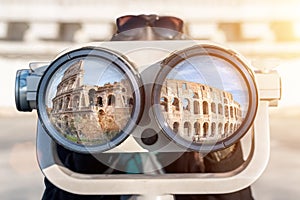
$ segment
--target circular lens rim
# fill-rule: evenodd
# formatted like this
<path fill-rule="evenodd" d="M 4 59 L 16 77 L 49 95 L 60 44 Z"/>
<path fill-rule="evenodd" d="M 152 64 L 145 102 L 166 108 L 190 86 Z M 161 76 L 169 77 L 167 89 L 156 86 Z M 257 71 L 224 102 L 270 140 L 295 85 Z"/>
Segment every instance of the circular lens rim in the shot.
<path fill-rule="evenodd" d="M 176 52 L 161 62 L 161 70 L 156 78 L 153 90 L 152 103 L 154 106 L 154 110 L 157 122 L 166 136 L 180 146 L 189 150 L 203 153 L 207 153 L 224 149 L 234 144 L 244 136 L 251 127 L 256 116 L 258 105 L 258 92 L 253 72 L 250 70 L 249 65 L 238 53 L 220 46 L 208 44 L 200 44 Z M 166 121 L 162 113 L 160 106 L 155 106 L 156 105 L 160 105 L 161 90 L 164 82 L 167 76 L 177 65 L 183 61 L 196 56 L 201 56 L 203 55 L 217 57 L 230 62 L 231 64 L 241 75 L 249 92 L 248 96 L 249 100 L 249 103 L 246 115 L 240 127 L 231 135 L 219 141 L 212 143 L 209 142 L 205 143 L 194 143 L 185 139 L 177 134 L 175 134 L 170 126 Z"/>
<path fill-rule="evenodd" d="M 117 146 L 125 140 L 129 136 L 131 132 L 135 127 L 140 119 L 142 105 L 143 105 L 141 96 L 142 98 L 141 82 L 137 72 L 135 70 L 131 63 L 123 56 L 117 52 L 108 49 L 97 47 L 84 47 L 66 53 L 59 57 L 51 63 L 43 75 L 41 79 L 38 87 L 37 96 L 37 110 L 39 118 L 43 127 L 46 131 L 49 136 L 57 143 L 62 146 L 74 152 L 87 154 L 98 153 L 106 151 L 111 149 Z M 46 95 L 47 89 L 49 85 L 49 81 L 56 72 L 67 63 L 79 58 L 95 58 L 104 59 L 112 62 L 117 67 L 121 70 L 128 79 L 131 85 L 133 94 L 134 102 L 130 118 L 126 125 L 110 142 L 98 145 L 85 146 L 85 145 L 73 143 L 65 138 L 61 134 L 54 126 L 50 121 L 48 114 L 46 110 Z"/>

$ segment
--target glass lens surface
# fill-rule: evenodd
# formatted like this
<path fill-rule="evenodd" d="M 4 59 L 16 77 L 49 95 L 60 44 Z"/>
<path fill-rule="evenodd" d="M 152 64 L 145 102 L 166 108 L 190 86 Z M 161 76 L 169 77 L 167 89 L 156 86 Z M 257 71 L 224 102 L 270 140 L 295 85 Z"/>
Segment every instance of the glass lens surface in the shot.
<path fill-rule="evenodd" d="M 86 57 L 84 58 L 78 58 L 68 62 L 59 68 L 53 75 L 50 80 L 46 90 L 45 100 L 48 117 L 52 126 L 56 129 L 60 136 L 73 143 L 85 145 L 86 146 L 101 145 L 111 141 L 120 134 L 127 124 L 130 119 L 132 110 L 134 103 L 133 92 L 132 87 L 128 78 L 124 73 L 114 62 L 103 59 L 94 57 Z"/>
<path fill-rule="evenodd" d="M 237 67 L 228 61 L 219 57 L 204 55 L 198 55 L 182 61 L 175 66 L 168 74 L 163 83 L 160 95 L 160 109 L 165 120 L 175 136 L 179 136 L 191 143 L 201 143 L 218 142 L 232 135 L 241 125 L 247 113 L 249 105 L 249 93 L 247 84 Z"/>

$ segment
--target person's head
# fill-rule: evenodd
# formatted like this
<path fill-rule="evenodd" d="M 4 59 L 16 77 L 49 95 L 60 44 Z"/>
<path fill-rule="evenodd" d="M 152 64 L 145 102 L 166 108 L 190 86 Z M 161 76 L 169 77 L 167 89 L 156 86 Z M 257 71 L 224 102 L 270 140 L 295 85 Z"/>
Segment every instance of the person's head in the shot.
<path fill-rule="evenodd" d="M 111 40 L 116 41 L 144 40 L 174 40 L 183 39 L 183 24 L 184 24 L 182 20 L 176 17 L 170 16 L 146 15 L 128 15 L 117 18 L 116 23 L 117 27 L 117 31 L 114 35 Z"/>

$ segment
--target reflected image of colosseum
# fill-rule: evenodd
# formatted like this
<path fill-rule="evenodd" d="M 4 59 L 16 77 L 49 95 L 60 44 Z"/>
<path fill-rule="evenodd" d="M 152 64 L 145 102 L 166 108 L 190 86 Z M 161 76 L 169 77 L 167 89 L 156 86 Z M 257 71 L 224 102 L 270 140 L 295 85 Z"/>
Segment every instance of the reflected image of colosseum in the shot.
<path fill-rule="evenodd" d="M 222 90 L 198 83 L 181 80 L 166 79 L 162 88 L 160 103 L 163 115 L 173 132 L 190 141 L 196 142 L 215 141 L 228 136 L 235 132 L 241 124 L 243 120 L 240 104 L 233 100 L 233 94 Z"/>
<path fill-rule="evenodd" d="M 105 143 L 117 135 L 126 125 L 130 117 L 134 101 L 132 95 L 131 88 L 127 80 L 122 79 L 118 82 L 111 83 L 107 83 L 101 86 L 96 85 L 88 85 L 84 84 L 85 69 L 83 60 L 82 60 L 71 65 L 64 73 L 60 83 L 58 84 L 56 94 L 52 101 L 52 108 L 48 108 L 49 118 L 62 135 L 73 142 L 88 145 L 93 145 Z"/>

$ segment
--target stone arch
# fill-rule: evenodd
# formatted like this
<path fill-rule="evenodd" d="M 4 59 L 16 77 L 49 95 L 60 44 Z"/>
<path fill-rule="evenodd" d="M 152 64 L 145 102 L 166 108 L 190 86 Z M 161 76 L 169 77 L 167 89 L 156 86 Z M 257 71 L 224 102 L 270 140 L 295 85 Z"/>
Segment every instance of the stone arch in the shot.
<path fill-rule="evenodd" d="M 234 114 L 233 108 L 234 107 L 230 106 L 230 117 L 233 118 Z"/>
<path fill-rule="evenodd" d="M 228 102 L 227 98 L 224 98 L 223 102 L 224 100 L 224 104 L 228 104 Z"/>
<path fill-rule="evenodd" d="M 113 94 L 109 94 L 111 95 L 108 95 L 107 100 L 107 105 L 110 106 L 114 106 L 115 104 L 115 96 Z"/>
<path fill-rule="evenodd" d="M 191 130 L 191 124 L 189 122 L 185 122 L 184 125 L 184 135 L 189 136 L 190 136 Z"/>
<path fill-rule="evenodd" d="M 57 109 L 62 110 L 63 108 L 63 100 L 62 97 L 59 101 L 59 108 Z"/>
<path fill-rule="evenodd" d="M 66 96 L 65 99 L 65 107 L 64 105 L 65 109 L 68 109 L 70 106 L 70 100 L 71 102 L 70 96 Z"/>
<path fill-rule="evenodd" d="M 100 95 L 99 97 L 98 95 L 96 105 L 100 107 L 103 107 L 103 99 Z"/>
<path fill-rule="evenodd" d="M 223 125 L 224 124 L 220 123 L 218 125 L 218 134 L 221 135 L 223 134 Z"/>
<path fill-rule="evenodd" d="M 238 116 L 237 109 L 238 108 L 234 107 L 234 118 L 237 119 L 238 119 Z"/>
<path fill-rule="evenodd" d="M 172 106 L 176 109 L 174 110 L 179 111 L 180 110 L 179 107 L 179 102 L 178 98 L 174 97 L 172 100 Z"/>
<path fill-rule="evenodd" d="M 224 135 L 226 135 L 226 137 L 229 131 L 228 123 L 225 123 L 224 130 Z"/>
<path fill-rule="evenodd" d="M 223 107 L 221 103 L 219 103 L 218 106 L 218 114 L 223 115 Z"/>
<path fill-rule="evenodd" d="M 209 132 L 209 126 L 208 122 L 205 122 L 203 125 L 203 137 L 207 137 Z"/>
<path fill-rule="evenodd" d="M 72 88 L 76 88 L 76 78 L 73 78 L 72 81 Z"/>
<path fill-rule="evenodd" d="M 168 99 L 165 97 L 161 97 L 160 102 L 161 107 L 162 111 L 168 112 Z"/>
<path fill-rule="evenodd" d="M 69 129 L 70 125 L 69 118 L 67 115 L 65 115 L 62 117 L 63 121 L 63 126 L 64 130 L 66 133 L 70 133 Z"/>
<path fill-rule="evenodd" d="M 225 117 L 229 117 L 229 110 L 227 104 L 225 107 Z"/>
<path fill-rule="evenodd" d="M 234 131 L 232 122 L 230 125 L 229 132 L 231 135 Z"/>
<path fill-rule="evenodd" d="M 88 93 L 89 99 L 89 105 L 92 106 L 94 105 L 94 99 L 96 91 L 95 89 L 90 89 Z"/>
<path fill-rule="evenodd" d="M 178 122 L 174 122 L 173 125 L 173 131 L 176 135 L 178 133 L 179 129 L 179 123 Z"/>
<path fill-rule="evenodd" d="M 203 105 L 202 103 L 203 107 L 203 113 L 204 115 L 208 115 L 209 113 L 209 109 L 208 102 L 207 101 L 203 101 Z"/>
<path fill-rule="evenodd" d="M 199 122 L 195 122 L 194 125 L 194 129 L 195 135 L 200 135 L 200 123 Z"/>
<path fill-rule="evenodd" d="M 200 114 L 200 107 L 199 102 L 195 100 L 193 104 L 194 110 L 194 114 Z"/>
<path fill-rule="evenodd" d="M 211 104 L 211 111 L 212 113 L 216 113 L 216 105 L 213 101 Z"/>

